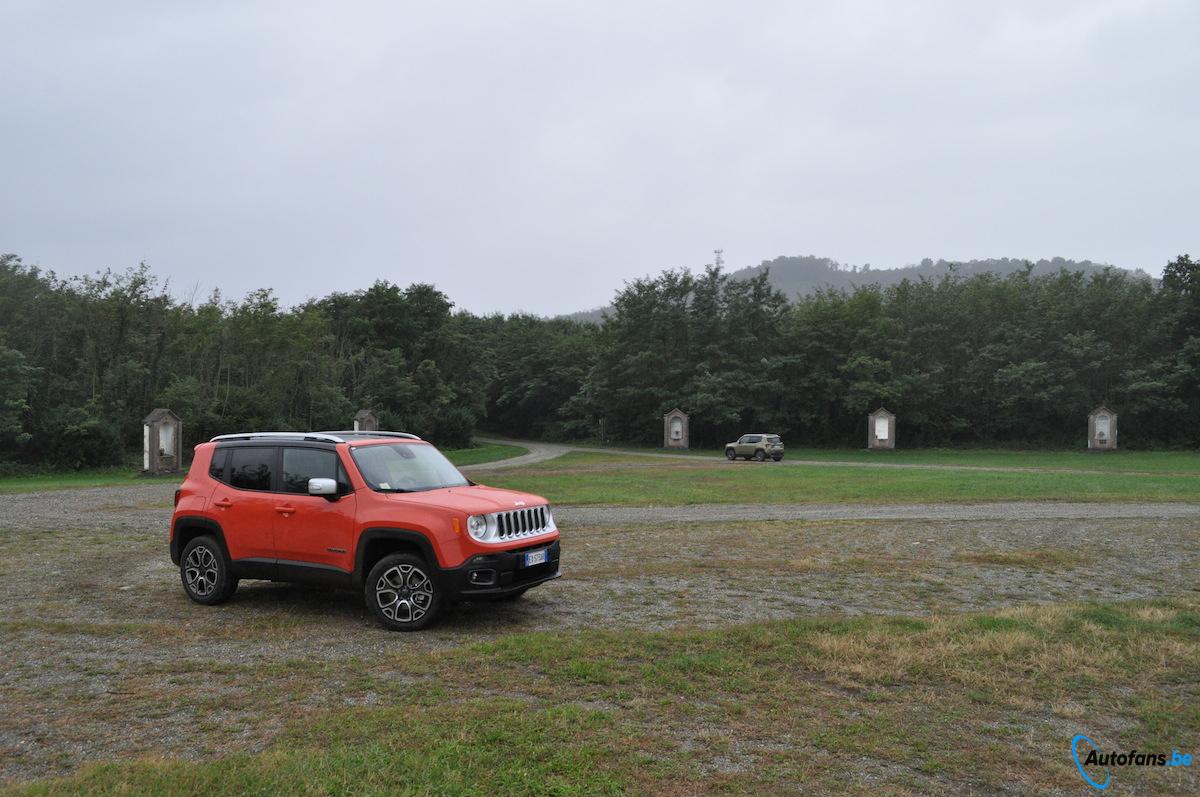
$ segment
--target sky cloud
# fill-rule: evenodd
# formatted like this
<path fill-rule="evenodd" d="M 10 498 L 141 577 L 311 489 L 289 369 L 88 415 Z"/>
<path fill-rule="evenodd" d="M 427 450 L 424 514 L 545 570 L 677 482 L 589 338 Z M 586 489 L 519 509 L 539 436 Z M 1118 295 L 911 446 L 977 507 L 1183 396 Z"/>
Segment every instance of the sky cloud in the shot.
<path fill-rule="evenodd" d="M 1 8 L 0 249 L 67 274 L 148 262 L 181 292 L 218 288 L 231 297 L 268 285 L 289 303 L 378 280 L 433 282 L 473 311 L 568 312 L 605 303 L 622 281 L 674 265 L 701 266 L 719 246 L 733 267 L 784 254 L 816 254 L 885 268 L 933 258 L 1072 256 L 1158 272 L 1169 257 L 1195 246 L 1200 116 L 1200 6 L 1191 2 L 765 3 L 440 4 L 352 3 L 7 3 Z"/>

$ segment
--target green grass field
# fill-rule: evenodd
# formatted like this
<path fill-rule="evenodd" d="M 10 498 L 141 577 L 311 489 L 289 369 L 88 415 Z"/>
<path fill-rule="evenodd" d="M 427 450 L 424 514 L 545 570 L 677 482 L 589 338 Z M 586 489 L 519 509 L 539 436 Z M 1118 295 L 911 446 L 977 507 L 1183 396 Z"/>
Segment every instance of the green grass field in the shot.
<path fill-rule="evenodd" d="M 437 653 L 395 649 L 384 673 L 368 668 L 348 678 L 343 665 L 296 661 L 272 668 L 242 700 L 269 703 L 274 690 L 338 680 L 348 696 L 370 693 L 378 705 L 304 715 L 262 753 L 239 753 L 209 760 L 151 759 L 88 766 L 73 776 L 15 787 L 12 794 L 346 794 L 411 795 L 660 794 L 877 793 L 883 783 L 888 794 L 1083 793 L 1067 749 L 1072 732 L 1084 727 L 1115 745 L 1163 751 L 1191 743 L 1200 727 L 1196 662 L 1200 660 L 1200 604 L 1184 601 L 1031 606 L 994 613 L 847 619 L 797 619 L 730 627 L 712 631 L 526 633 Z M 1195 773 L 1129 766 L 1114 773 L 1123 791 L 1185 795 L 1196 785 Z M 420 673 L 416 682 L 397 673 Z"/>
<path fill-rule="evenodd" d="M 1166 472 L 1200 474 L 1200 452 L 1186 451 L 1135 451 L 1089 452 L 1085 450 L 1043 450 L 944 448 L 904 449 L 889 451 L 870 451 L 863 449 L 806 448 L 787 446 L 786 459 L 799 461 L 842 462 L 869 465 L 907 464 L 975 467 L 1087 470 L 1138 472 Z M 616 446 L 587 443 L 578 446 L 609 451 L 617 448 L 635 453 L 668 453 L 715 459 L 723 457 L 723 449 L 694 449 L 678 451 L 646 446 Z"/>
<path fill-rule="evenodd" d="M 528 453 L 528 449 L 516 445 L 496 444 L 489 443 L 463 449 L 446 449 L 442 452 L 458 467 L 484 463 L 521 456 Z"/>
<path fill-rule="evenodd" d="M 0 494 L 9 493 L 96 487 L 178 482 L 182 480 L 182 475 L 169 475 L 148 477 L 140 476 L 137 464 L 130 464 L 123 467 L 107 468 L 62 472 L 34 472 L 27 475 L 16 475 L 0 477 Z M 477 464 L 514 457 L 527 453 L 527 449 L 514 445 L 485 444 L 468 448 L 442 450 L 455 465 L 462 466 Z"/>
<path fill-rule="evenodd" d="M 518 471 L 487 475 L 488 484 L 538 493 L 559 504 L 652 504 L 661 505 L 707 503 L 925 503 L 943 501 L 1055 500 L 1072 501 L 1200 501 L 1200 480 L 1193 474 L 1175 471 L 1181 464 L 1170 454 L 1138 454 L 1142 472 L 996 471 L 961 469 L 877 468 L 775 463 L 729 463 L 715 457 L 709 461 L 626 456 L 611 453 L 573 452 L 563 457 Z M 1154 468 L 1158 456 L 1166 458 L 1161 468 Z"/>
<path fill-rule="evenodd" d="M 870 464 L 918 464 L 987 467 L 1057 469 L 1145 472 L 1168 472 L 1200 474 L 1200 452 L 1180 451 L 1149 452 L 1145 451 L 1121 451 L 1094 453 L 1083 451 L 1046 451 L 987 449 L 923 449 L 874 452 L 863 449 L 839 450 L 802 448 L 787 450 L 787 458 L 803 460 L 856 462 Z"/>
<path fill-rule="evenodd" d="M 142 477 L 134 466 L 122 467 L 87 469 L 76 471 L 52 472 L 34 472 L 23 475 L 12 475 L 0 477 L 0 494 L 11 493 L 69 489 L 105 486 L 133 486 L 149 483 L 169 483 L 182 481 L 182 475 L 168 475 L 148 477 Z"/>

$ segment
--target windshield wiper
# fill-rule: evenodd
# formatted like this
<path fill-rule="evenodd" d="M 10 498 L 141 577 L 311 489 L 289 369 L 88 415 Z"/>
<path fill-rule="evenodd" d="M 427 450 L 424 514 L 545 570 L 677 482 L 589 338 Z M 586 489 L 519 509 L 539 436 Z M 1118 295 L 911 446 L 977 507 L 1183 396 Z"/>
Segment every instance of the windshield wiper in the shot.
<path fill-rule="evenodd" d="M 413 490 L 402 488 L 377 488 L 378 492 L 391 493 L 404 493 L 413 492 Z"/>

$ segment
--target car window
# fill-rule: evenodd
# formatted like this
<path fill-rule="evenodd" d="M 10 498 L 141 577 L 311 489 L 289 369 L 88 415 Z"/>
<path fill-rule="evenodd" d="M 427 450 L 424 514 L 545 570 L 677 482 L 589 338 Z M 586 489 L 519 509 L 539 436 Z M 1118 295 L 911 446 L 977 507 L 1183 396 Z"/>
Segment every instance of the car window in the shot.
<path fill-rule="evenodd" d="M 412 492 L 451 487 L 465 486 L 469 483 L 454 466 L 434 447 L 426 444 L 397 443 L 393 444 L 377 444 L 352 448 L 352 456 L 363 478 L 373 490 L 385 492 Z"/>
<path fill-rule="evenodd" d="M 770 435 L 766 437 L 766 441 L 773 444 L 780 442 L 780 437 L 777 435 Z"/>
<path fill-rule="evenodd" d="M 757 435 L 748 435 L 746 439 L 746 443 L 757 443 L 761 441 L 761 436 Z"/>
<path fill-rule="evenodd" d="M 271 490 L 273 472 L 277 449 L 269 447 L 260 448 L 238 447 L 230 450 L 230 466 L 229 483 L 235 488 L 249 490 Z"/>
<path fill-rule="evenodd" d="M 282 466 L 282 492 L 308 494 L 308 481 L 312 478 L 326 478 L 338 480 L 338 458 L 335 452 L 323 449 L 307 448 L 284 448 Z"/>
<path fill-rule="evenodd" d="M 210 466 L 209 473 L 210 477 L 219 481 L 226 481 L 225 469 L 228 458 L 228 449 L 219 449 L 214 452 Z"/>

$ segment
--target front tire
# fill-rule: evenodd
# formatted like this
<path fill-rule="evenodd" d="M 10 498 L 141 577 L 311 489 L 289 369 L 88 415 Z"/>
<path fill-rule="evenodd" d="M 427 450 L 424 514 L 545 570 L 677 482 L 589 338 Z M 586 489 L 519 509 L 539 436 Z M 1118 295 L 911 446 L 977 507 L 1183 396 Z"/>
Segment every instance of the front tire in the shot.
<path fill-rule="evenodd" d="M 233 576 L 230 565 L 220 545 L 213 537 L 205 535 L 193 539 L 185 546 L 180 559 L 181 580 L 186 594 L 192 601 L 204 605 L 217 605 L 229 599 L 238 587 L 238 579 Z"/>
<path fill-rule="evenodd" d="M 725 452 L 726 459 L 732 462 L 732 461 L 736 461 L 737 456 L 735 450 L 731 448 L 727 448 Z"/>
<path fill-rule="evenodd" d="M 382 558 L 369 572 L 364 588 L 366 602 L 382 625 L 390 630 L 401 631 L 415 631 L 425 628 L 438 617 L 443 603 L 442 591 L 432 577 L 432 570 L 423 559 L 409 554 L 394 554 Z"/>

